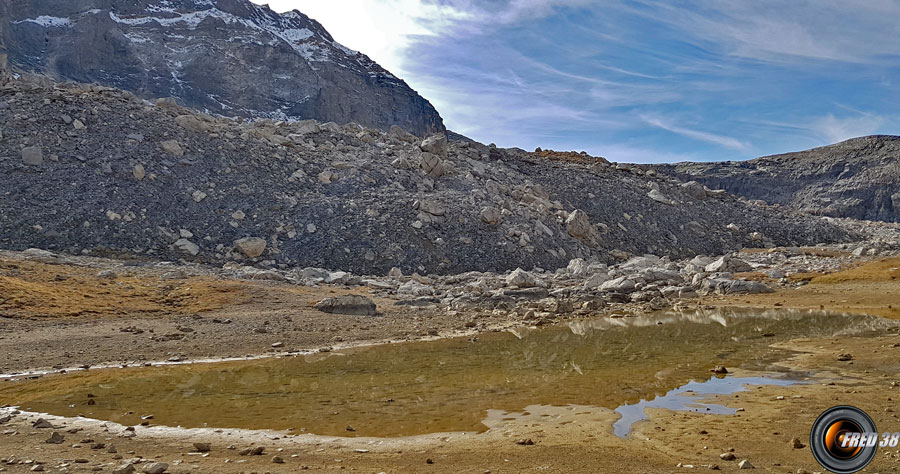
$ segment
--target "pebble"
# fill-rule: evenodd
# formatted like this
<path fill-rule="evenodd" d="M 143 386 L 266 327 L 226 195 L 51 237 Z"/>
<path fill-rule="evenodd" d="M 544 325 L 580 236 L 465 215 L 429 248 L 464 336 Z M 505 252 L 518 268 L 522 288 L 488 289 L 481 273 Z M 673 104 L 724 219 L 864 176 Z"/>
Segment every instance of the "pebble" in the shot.
<path fill-rule="evenodd" d="M 58 432 L 54 431 L 51 435 L 45 442 L 45 443 L 50 444 L 61 444 L 65 441 L 65 437 Z"/>
<path fill-rule="evenodd" d="M 720 454 L 720 459 L 727 461 L 731 461 L 735 459 L 736 458 L 734 454 L 730 452 L 728 452 Z"/>
<path fill-rule="evenodd" d="M 739 469 L 755 469 L 755 468 L 747 459 L 741 461 L 738 465 Z"/>
<path fill-rule="evenodd" d="M 198 452 L 208 452 L 212 449 L 210 443 L 198 442 L 194 442 L 193 445 L 195 451 Z"/>

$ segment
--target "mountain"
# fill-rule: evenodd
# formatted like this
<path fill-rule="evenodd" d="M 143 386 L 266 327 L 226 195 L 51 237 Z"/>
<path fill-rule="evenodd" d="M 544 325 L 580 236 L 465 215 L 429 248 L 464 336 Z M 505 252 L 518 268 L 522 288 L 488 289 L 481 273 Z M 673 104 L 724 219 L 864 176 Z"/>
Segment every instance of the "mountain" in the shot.
<path fill-rule="evenodd" d="M 407 273 L 452 274 L 468 271 L 507 271 L 517 267 L 555 269 L 578 257 L 609 263 L 647 253 L 675 258 L 716 255 L 746 247 L 805 245 L 849 240 L 854 237 L 827 220 L 751 202 L 635 166 L 615 164 L 585 154 L 503 149 L 435 134 L 423 140 L 396 128 L 389 132 L 352 125 L 314 122 L 241 121 L 205 115 L 166 101 L 148 102 L 127 92 L 95 85 L 50 83 L 45 77 L 0 78 L 0 249 L 36 247 L 73 254 L 120 255 L 139 260 L 182 259 L 221 265 L 231 261 L 287 268 L 320 267 L 381 276 L 395 266 Z"/>
<path fill-rule="evenodd" d="M 657 171 L 675 176 L 683 180 L 695 180 L 711 188 L 724 189 L 734 194 L 818 215 L 893 222 L 900 222 L 900 136 L 869 136 L 849 140 L 832 145 L 799 152 L 775 155 L 742 162 L 686 163 L 653 166 Z"/>
<path fill-rule="evenodd" d="M 100 84 L 130 91 L 144 98 L 174 97 L 185 106 L 224 116 L 331 121 L 343 124 L 351 122 L 386 130 L 395 124 L 419 136 L 446 130 L 436 109 L 404 82 L 361 53 L 339 45 L 319 23 L 296 11 L 279 14 L 245 0 L 6 0 L 0 3 L 0 64 L 5 63 L 11 70 L 45 74 L 57 80 Z"/>

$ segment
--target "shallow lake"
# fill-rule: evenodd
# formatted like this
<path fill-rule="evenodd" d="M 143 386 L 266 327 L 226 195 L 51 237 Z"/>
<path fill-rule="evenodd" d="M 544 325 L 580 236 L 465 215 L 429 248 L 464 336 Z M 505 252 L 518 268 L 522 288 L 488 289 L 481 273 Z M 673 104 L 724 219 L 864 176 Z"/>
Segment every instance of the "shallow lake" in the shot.
<path fill-rule="evenodd" d="M 896 327 L 898 323 L 876 317 L 794 310 L 719 310 L 690 312 L 666 312 L 622 319 L 606 318 L 541 328 L 526 328 L 479 335 L 476 339 L 460 338 L 370 346 L 312 355 L 214 363 L 93 370 L 18 381 L 0 382 L 0 405 L 11 404 L 26 410 L 65 416 L 79 415 L 131 425 L 139 424 L 143 415 L 153 415 L 152 424 L 171 426 L 264 429 L 291 429 L 296 433 L 348 436 L 400 436 L 449 431 L 484 431 L 483 421 L 489 409 L 519 411 L 530 405 L 586 405 L 625 410 L 619 413 L 635 418 L 634 404 L 678 393 L 679 387 L 711 380 L 710 368 L 720 365 L 778 373 L 775 363 L 789 354 L 769 347 L 772 343 L 800 337 L 826 338 L 835 335 L 877 333 Z"/>

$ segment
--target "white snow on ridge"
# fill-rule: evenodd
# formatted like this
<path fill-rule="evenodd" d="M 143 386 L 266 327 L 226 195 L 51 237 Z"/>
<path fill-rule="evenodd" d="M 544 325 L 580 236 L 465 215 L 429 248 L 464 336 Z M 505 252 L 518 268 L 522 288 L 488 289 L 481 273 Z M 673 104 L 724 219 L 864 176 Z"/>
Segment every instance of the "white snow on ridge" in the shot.
<path fill-rule="evenodd" d="M 55 17 L 43 15 L 36 18 L 31 18 L 13 22 L 14 24 L 18 24 L 28 22 L 37 24 L 43 27 L 72 27 L 71 19 L 67 18 Z"/>
<path fill-rule="evenodd" d="M 300 29 L 287 29 L 283 30 L 280 36 L 289 42 L 295 42 L 304 40 L 314 36 L 313 32 L 306 28 Z"/>

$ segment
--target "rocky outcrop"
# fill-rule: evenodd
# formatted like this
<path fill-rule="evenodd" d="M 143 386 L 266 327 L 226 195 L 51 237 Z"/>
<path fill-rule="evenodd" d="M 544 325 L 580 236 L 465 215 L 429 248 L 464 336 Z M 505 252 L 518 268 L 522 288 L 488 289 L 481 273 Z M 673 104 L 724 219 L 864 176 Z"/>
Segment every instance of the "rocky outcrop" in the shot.
<path fill-rule="evenodd" d="M 280 14 L 245 0 L 21 0 L 0 2 L 0 66 L 6 61 L 13 70 L 41 73 L 60 80 L 102 84 L 134 92 L 142 98 L 174 97 L 183 105 L 230 117 L 266 117 L 276 119 L 314 119 L 342 124 L 353 122 L 387 131 L 394 124 L 420 136 L 444 130 L 443 121 L 431 104 L 399 79 L 367 57 L 338 44 L 319 23 L 296 11 Z"/>
<path fill-rule="evenodd" d="M 730 194 L 685 186 L 677 179 L 631 166 L 596 160 L 555 160 L 519 150 L 439 138 L 425 140 L 355 125 L 314 122 L 238 121 L 201 114 L 165 101 L 153 104 L 126 92 L 99 86 L 46 84 L 26 77 L 0 80 L 0 248 L 21 250 L 34 247 L 80 255 L 115 255 L 142 260 L 179 259 L 222 265 L 232 261 L 267 268 L 313 267 L 383 276 L 396 266 L 403 275 L 450 274 L 468 271 L 503 271 L 565 268 L 573 259 L 584 259 L 590 269 L 648 254 L 678 258 L 723 254 L 745 247 L 812 244 L 845 240 L 853 236 L 825 220 L 742 200 Z M 440 159 L 442 172 L 438 177 L 419 165 L 425 157 Z M 344 281 L 346 274 L 316 271 L 325 282 Z M 640 277 L 650 280 L 671 278 L 658 272 Z M 593 289 L 607 282 L 600 275 L 589 282 Z M 666 198 L 663 203 L 649 194 L 653 189 Z M 415 296 L 428 291 L 410 287 Z M 713 262 L 697 262 L 698 269 Z"/>
<path fill-rule="evenodd" d="M 894 222 L 900 222 L 900 136 L 868 136 L 849 140 L 833 145 L 799 152 L 770 156 L 743 162 L 686 163 L 668 165 L 655 165 L 653 169 L 675 176 L 685 181 L 695 180 L 713 189 L 723 189 L 731 193 L 819 215 Z M 692 192 L 696 192 L 696 186 L 691 186 Z"/>

